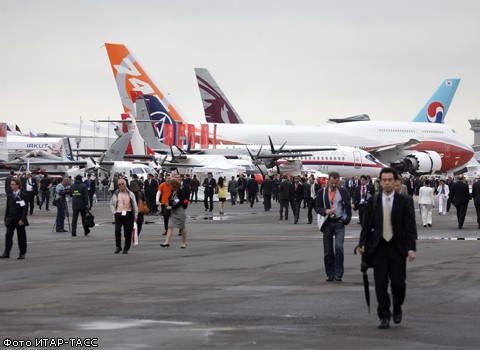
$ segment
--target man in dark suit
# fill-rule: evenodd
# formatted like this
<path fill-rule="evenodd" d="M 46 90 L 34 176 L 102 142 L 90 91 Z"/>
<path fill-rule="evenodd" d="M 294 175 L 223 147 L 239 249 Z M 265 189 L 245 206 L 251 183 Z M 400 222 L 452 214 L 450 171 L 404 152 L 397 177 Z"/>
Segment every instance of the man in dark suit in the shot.
<path fill-rule="evenodd" d="M 264 207 L 265 211 L 269 211 L 271 208 L 271 200 L 274 187 L 274 185 L 273 181 L 270 176 L 267 175 L 263 181 L 261 187 L 260 191 L 263 197 L 264 201 Z"/>
<path fill-rule="evenodd" d="M 382 169 L 379 176 L 383 191 L 369 199 L 364 216 L 365 223 L 372 223 L 372 225 L 363 224 L 358 249 L 361 254 L 369 254 L 374 270 L 375 287 L 378 305 L 377 312 L 380 322 L 378 328 L 383 329 L 389 328 L 390 319 L 392 315 L 390 308 L 390 298 L 388 292 L 388 285 L 390 280 L 393 299 L 393 321 L 398 324 L 402 319 L 402 306 L 405 298 L 406 288 L 406 258 L 411 262 L 416 258 L 416 233 L 415 214 L 409 201 L 404 195 L 395 192 L 395 181 L 398 177 L 396 170 L 388 167 Z"/>
<path fill-rule="evenodd" d="M 312 211 L 315 210 L 315 203 L 317 195 L 317 194 L 322 187 L 321 184 L 317 183 L 312 175 L 309 179 L 305 189 L 305 193 L 307 194 L 307 207 L 308 209 L 307 214 L 308 224 L 312 224 L 313 220 L 313 215 Z"/>
<path fill-rule="evenodd" d="M 214 191 L 216 187 L 216 180 L 213 178 L 213 174 L 210 172 L 207 173 L 207 178 L 205 178 L 203 182 L 204 192 L 204 199 L 205 211 L 209 210 L 211 213 L 213 210 L 213 199 Z"/>
<path fill-rule="evenodd" d="M 91 173 L 87 174 L 87 180 L 84 181 L 84 182 L 87 187 L 89 202 L 89 209 L 91 209 L 93 205 L 93 197 L 96 191 L 95 179 L 94 181 L 91 177 Z"/>
<path fill-rule="evenodd" d="M 408 195 L 413 196 L 414 196 L 416 191 L 414 190 L 417 188 L 415 179 L 414 178 L 412 174 L 409 179 L 406 182 L 407 189 L 408 193 Z"/>
<path fill-rule="evenodd" d="M 478 229 L 480 229 L 480 177 L 479 177 L 472 187 L 472 198 L 473 198 L 476 211 L 477 219 Z"/>
<path fill-rule="evenodd" d="M 88 191 L 86 185 L 82 181 L 82 175 L 76 175 L 74 184 L 70 188 L 70 195 L 72 198 L 72 209 L 73 213 L 72 218 L 72 236 L 76 236 L 77 225 L 78 215 L 81 214 L 82 220 L 82 224 L 84 228 L 84 233 L 86 237 L 90 233 L 90 229 L 86 226 L 84 224 L 83 220 L 85 217 L 88 206 Z"/>
<path fill-rule="evenodd" d="M 290 185 L 290 201 L 293 213 L 294 213 L 294 224 L 297 224 L 299 219 L 300 213 L 301 204 L 304 199 L 304 187 L 300 181 L 300 176 L 295 176 L 294 179 L 294 183 Z"/>
<path fill-rule="evenodd" d="M 465 219 L 469 201 L 470 199 L 469 186 L 464 180 L 463 175 L 459 175 L 456 182 L 452 186 L 450 194 L 451 201 L 455 205 L 457 212 L 458 229 L 462 229 Z"/>
<path fill-rule="evenodd" d="M 290 180 L 289 182 L 287 175 L 284 175 L 281 182 L 280 183 L 278 193 L 278 201 L 280 205 L 280 216 L 279 220 L 283 220 L 283 214 L 285 211 L 285 220 L 288 220 L 289 208 L 290 185 Z"/>
<path fill-rule="evenodd" d="M 31 214 L 32 216 L 34 209 L 34 204 L 35 196 L 38 195 L 38 184 L 36 178 L 32 177 L 30 171 L 26 171 L 24 177 L 22 177 L 22 192 L 24 193 L 25 197 L 25 201 L 28 203 L 30 216 Z"/>
<path fill-rule="evenodd" d="M 318 192 L 316 200 L 316 210 L 320 215 L 328 217 L 320 229 L 323 233 L 324 257 L 324 261 L 327 278 L 327 282 L 341 282 L 344 271 L 344 248 L 345 226 L 349 224 L 351 220 L 351 207 L 350 196 L 346 188 L 339 187 L 340 174 L 336 172 L 330 172 L 328 180 L 328 185 Z"/>
<path fill-rule="evenodd" d="M 374 191 L 374 186 L 369 184 L 366 176 L 362 175 L 360 179 L 360 186 L 355 189 L 353 200 L 354 210 L 358 210 L 359 214 L 359 222 L 357 223 L 363 224 L 363 217 L 366 206 L 368 201 L 370 197 L 374 195 L 375 189 Z"/>
<path fill-rule="evenodd" d="M 5 249 L 3 255 L 0 256 L 1 259 L 5 259 L 10 257 L 10 252 L 13 245 L 13 235 L 16 228 L 19 248 L 19 254 L 18 259 L 25 259 L 25 255 L 27 250 L 27 243 L 25 226 L 28 226 L 27 214 L 28 212 L 28 204 L 25 199 L 25 195 L 21 192 L 22 182 L 19 178 L 12 178 L 10 184 L 12 192 L 8 193 L 4 219 L 6 228 L 5 245 Z"/>
<path fill-rule="evenodd" d="M 258 192 L 258 184 L 255 178 L 255 174 L 251 174 L 251 176 L 247 183 L 248 199 L 249 204 L 250 202 L 250 207 L 253 207 L 254 204 L 256 199 L 256 196 Z"/>
<path fill-rule="evenodd" d="M 145 194 L 148 207 L 152 215 L 158 212 L 156 201 L 156 197 L 157 189 L 159 185 L 157 180 L 154 178 L 153 174 L 149 173 L 148 175 L 147 173 L 147 179 L 144 184 L 145 190 Z"/>

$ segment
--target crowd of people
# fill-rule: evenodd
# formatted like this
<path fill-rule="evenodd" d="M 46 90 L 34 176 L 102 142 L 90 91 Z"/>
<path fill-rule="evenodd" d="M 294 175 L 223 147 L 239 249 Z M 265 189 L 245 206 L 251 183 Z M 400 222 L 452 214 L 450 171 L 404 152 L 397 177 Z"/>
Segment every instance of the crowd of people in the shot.
<path fill-rule="evenodd" d="M 266 176 L 260 183 L 254 175 L 247 176 L 241 174 L 228 180 L 221 175 L 217 180 L 209 172 L 201 184 L 196 175 L 149 174 L 146 179 L 133 175 L 131 181 L 119 174 L 114 174 L 111 180 L 103 184 L 110 192 L 110 208 L 114 219 L 115 253 L 128 254 L 132 243 L 132 234 L 140 235 L 145 215 L 160 215 L 163 219 L 165 241 L 159 245 L 163 248 L 168 248 L 175 229 L 179 230 L 182 242 L 180 247 L 186 250 L 186 209 L 190 203 L 198 203 L 198 192 L 200 185 L 204 188 L 204 202 L 205 211 L 213 212 L 214 195 L 218 198 L 219 214 L 224 216 L 228 194 L 232 211 L 234 205 L 248 203 L 252 209 L 259 200 L 259 193 L 263 198 L 263 209 L 270 212 L 273 202 L 279 202 L 279 220 L 288 220 L 290 209 L 294 225 L 301 220 L 301 209 L 306 209 L 306 224 L 312 224 L 315 212 L 319 229 L 323 234 L 324 266 L 327 282 L 342 282 L 344 271 L 344 249 L 345 227 L 350 223 L 353 211 L 357 211 L 361 230 L 358 251 L 369 258 L 369 263 L 374 269 L 375 287 L 378 304 L 377 310 L 381 329 L 389 328 L 390 318 L 397 324 L 402 320 L 402 305 L 405 298 L 406 262 L 415 260 L 417 233 L 413 195 L 418 197 L 418 205 L 424 227 L 433 227 L 433 210 L 438 202 L 438 215 L 446 215 L 452 204 L 456 207 L 459 230 L 463 227 L 469 202 L 473 198 L 477 214 L 477 223 L 480 230 L 480 181 L 473 184 L 471 188 L 462 175 L 452 178 L 416 177 L 402 178 L 393 168 L 383 168 L 376 180 L 364 176 L 342 179 L 339 173 L 331 172 L 325 182 L 313 176 Z M 49 211 L 52 204 L 57 208 L 55 227 L 57 232 L 65 232 L 65 217 L 68 213 L 68 202 L 72 201 L 72 236 L 77 236 L 77 216 L 81 215 L 84 234 L 88 235 L 91 230 L 84 219 L 93 205 L 96 189 L 96 182 L 89 173 L 85 181 L 80 174 L 73 178 L 50 179 L 47 173 L 37 178 L 28 171 L 18 177 L 13 172 L 6 178 L 5 187 L 7 197 L 4 221 L 6 226 L 5 249 L 1 259 L 8 259 L 13 245 L 13 235 L 16 230 L 19 249 L 18 259 L 24 259 L 27 252 L 26 228 L 29 224 L 27 215 L 33 215 L 36 203 L 39 209 Z M 388 292 L 389 283 L 393 298 L 391 302 Z M 55 192 L 51 203 L 50 199 L 51 191 Z"/>

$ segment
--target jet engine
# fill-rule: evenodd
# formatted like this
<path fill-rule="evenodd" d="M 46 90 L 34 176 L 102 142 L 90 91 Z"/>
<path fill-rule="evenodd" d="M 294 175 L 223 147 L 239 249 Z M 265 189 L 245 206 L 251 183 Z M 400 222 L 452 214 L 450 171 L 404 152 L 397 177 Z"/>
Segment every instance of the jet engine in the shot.
<path fill-rule="evenodd" d="M 440 156 L 437 152 L 431 151 L 421 151 L 419 152 L 414 152 L 410 154 L 403 159 L 405 166 L 405 170 L 412 174 L 422 175 L 423 174 L 431 174 L 441 170 L 442 164 L 442 160 Z"/>

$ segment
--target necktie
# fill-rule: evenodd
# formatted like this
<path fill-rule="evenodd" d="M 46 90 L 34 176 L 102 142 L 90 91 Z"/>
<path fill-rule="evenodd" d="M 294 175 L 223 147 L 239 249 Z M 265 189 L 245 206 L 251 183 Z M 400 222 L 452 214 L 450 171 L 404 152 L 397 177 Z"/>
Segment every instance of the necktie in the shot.
<path fill-rule="evenodd" d="M 314 199 L 316 198 L 315 189 L 315 187 L 313 183 L 311 186 L 311 198 Z"/>
<path fill-rule="evenodd" d="M 365 199 L 366 191 L 366 190 L 365 186 L 362 186 L 362 198 Z"/>
<path fill-rule="evenodd" d="M 393 235 L 391 221 L 391 201 L 390 197 L 387 197 L 383 210 L 383 236 L 384 240 L 388 242 L 392 239 Z"/>

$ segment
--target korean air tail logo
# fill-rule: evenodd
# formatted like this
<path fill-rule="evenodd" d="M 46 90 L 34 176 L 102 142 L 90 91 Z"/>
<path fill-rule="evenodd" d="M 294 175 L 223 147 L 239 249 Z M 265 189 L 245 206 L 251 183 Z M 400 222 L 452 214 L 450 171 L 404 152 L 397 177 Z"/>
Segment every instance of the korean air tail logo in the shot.
<path fill-rule="evenodd" d="M 444 107 L 442 103 L 435 101 L 431 102 L 427 108 L 427 118 L 429 122 L 434 123 L 442 123 L 444 114 Z"/>

